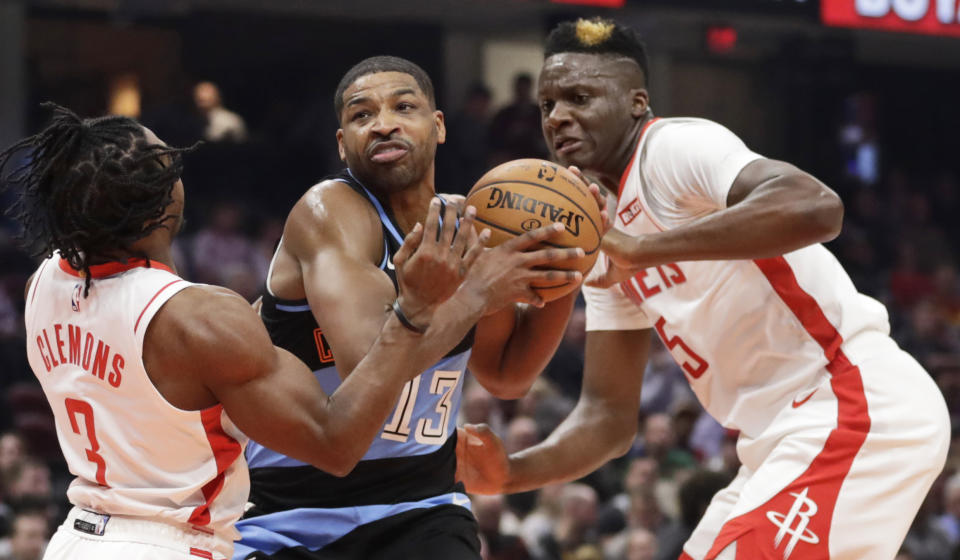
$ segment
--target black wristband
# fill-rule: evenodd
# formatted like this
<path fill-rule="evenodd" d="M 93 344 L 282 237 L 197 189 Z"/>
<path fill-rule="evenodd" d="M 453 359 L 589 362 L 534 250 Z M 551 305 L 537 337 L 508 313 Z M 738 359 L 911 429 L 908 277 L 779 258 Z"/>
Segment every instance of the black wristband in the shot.
<path fill-rule="evenodd" d="M 424 334 L 428 328 L 425 327 L 418 327 L 411 322 L 404 314 L 399 304 L 399 299 L 395 299 L 392 305 L 393 312 L 404 327 L 419 334 Z"/>

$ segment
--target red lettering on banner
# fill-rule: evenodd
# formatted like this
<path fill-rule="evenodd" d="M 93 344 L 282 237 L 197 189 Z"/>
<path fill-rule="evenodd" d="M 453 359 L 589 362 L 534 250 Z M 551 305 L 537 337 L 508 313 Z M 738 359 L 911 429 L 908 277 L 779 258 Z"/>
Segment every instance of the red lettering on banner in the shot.
<path fill-rule="evenodd" d="M 960 37 L 960 7 L 957 0 L 821 0 L 821 18 L 824 24 L 834 26 L 877 29 L 884 30 Z"/>

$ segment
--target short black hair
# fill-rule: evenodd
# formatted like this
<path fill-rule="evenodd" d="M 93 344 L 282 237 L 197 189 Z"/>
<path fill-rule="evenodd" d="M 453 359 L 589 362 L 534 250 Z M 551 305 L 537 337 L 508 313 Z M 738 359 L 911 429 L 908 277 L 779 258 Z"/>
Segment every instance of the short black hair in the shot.
<path fill-rule="evenodd" d="M 52 103 L 44 103 L 43 107 L 52 111 L 52 119 L 48 126 L 38 133 L 21 140 L 0 153 L 0 187 L 20 189 L 20 195 L 10 211 L 24 228 L 19 239 L 33 256 L 50 257 L 55 250 L 75 269 L 85 272 L 86 284 L 85 295 L 89 292 L 91 263 L 108 259 L 119 251 L 130 253 L 132 244 L 163 225 L 164 210 L 172 200 L 172 191 L 183 170 L 182 153 L 189 150 L 148 143 L 141 125 L 132 118 L 117 115 L 83 120 L 70 110 Z M 16 155 L 16 162 L 8 172 L 4 172 Z"/>
<path fill-rule="evenodd" d="M 649 84 L 649 71 L 646 47 L 638 31 L 617 23 L 612 20 L 598 17 L 588 20 L 583 18 L 558 24 L 547 36 L 545 48 L 545 59 L 555 54 L 569 52 L 595 54 L 618 54 L 634 60 L 641 69 L 645 82 Z"/>
<path fill-rule="evenodd" d="M 374 56 L 361 61 L 348 70 L 339 83 L 336 90 L 334 100 L 334 108 L 339 122 L 344 104 L 343 96 L 346 89 L 358 79 L 366 75 L 383 72 L 398 72 L 407 74 L 414 78 L 419 87 L 428 99 L 432 109 L 436 107 L 434 87 L 430 78 L 420 66 L 409 60 L 393 56 Z"/>

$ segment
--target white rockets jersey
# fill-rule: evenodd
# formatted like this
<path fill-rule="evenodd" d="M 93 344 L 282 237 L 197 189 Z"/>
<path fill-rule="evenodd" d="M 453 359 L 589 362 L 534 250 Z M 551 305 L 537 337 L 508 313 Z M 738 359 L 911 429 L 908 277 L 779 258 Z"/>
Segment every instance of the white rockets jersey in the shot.
<path fill-rule="evenodd" d="M 66 493 L 72 504 L 105 514 L 143 517 L 187 526 L 222 537 L 228 543 L 240 537 L 232 526 L 241 515 L 248 495 L 249 479 L 242 453 L 247 438 L 233 425 L 219 405 L 200 411 L 184 411 L 173 406 L 158 392 L 148 376 L 142 360 L 143 338 L 154 315 L 172 296 L 191 285 L 160 263 L 152 262 L 149 269 L 144 260 L 91 266 L 92 281 L 88 297 L 83 296 L 84 278 L 56 254 L 40 265 L 27 295 L 26 316 L 28 358 L 55 415 L 58 440 L 71 473 L 77 476 Z"/>
<path fill-rule="evenodd" d="M 766 426 L 788 401 L 804 390 L 813 389 L 829 372 L 862 354 L 855 348 L 857 336 L 866 331 L 890 333 L 886 309 L 878 302 L 859 293 L 835 257 L 818 243 L 773 259 L 681 262 L 646 269 L 629 280 L 608 290 L 585 287 L 588 330 L 626 330 L 654 328 L 681 368 L 705 409 L 725 426 L 753 435 Z M 641 134 L 634 157 L 622 176 L 614 226 L 630 235 L 649 234 L 682 226 L 726 207 L 727 194 L 743 167 L 762 156 L 750 151 L 736 135 L 715 122 L 691 118 L 654 119 Z M 598 260 L 598 268 L 607 265 L 605 257 Z"/>

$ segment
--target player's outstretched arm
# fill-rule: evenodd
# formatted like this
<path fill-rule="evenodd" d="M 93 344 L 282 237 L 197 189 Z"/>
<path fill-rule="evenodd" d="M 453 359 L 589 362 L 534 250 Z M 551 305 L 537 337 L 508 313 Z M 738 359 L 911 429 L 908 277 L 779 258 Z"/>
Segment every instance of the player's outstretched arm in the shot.
<path fill-rule="evenodd" d="M 513 493 L 535 489 L 551 483 L 574 480 L 592 472 L 611 459 L 626 453 L 632 444 L 637 429 L 641 384 L 649 347 L 650 333 L 649 329 L 629 331 L 591 331 L 587 333 L 584 381 L 580 399 L 571 413 L 544 442 L 507 457 L 498 438 L 484 426 L 465 426 L 458 442 L 458 479 L 464 482 L 468 492 L 484 494 Z"/>
<path fill-rule="evenodd" d="M 456 291 L 463 275 L 461 271 L 480 250 L 478 239 L 454 241 L 452 247 L 465 257 L 448 262 L 440 258 L 452 245 L 423 235 L 426 230 L 419 228 L 410 233 L 396 256 L 397 273 L 409 297 L 405 303 L 418 311 L 411 314 L 431 327 L 422 335 L 401 324 L 395 314 L 388 315 L 371 347 L 350 376 L 328 398 L 311 371 L 292 354 L 273 346 L 256 312 L 238 295 L 226 289 L 207 286 L 191 286 L 170 299 L 151 321 L 144 344 L 144 361 L 163 394 L 176 403 L 221 403 L 235 424 L 250 437 L 277 451 L 312 464 L 334 475 L 346 475 L 362 457 L 398 399 L 403 384 L 439 359 L 463 337 L 473 323 L 465 319 L 436 328 L 430 323 L 434 309 Z"/>

